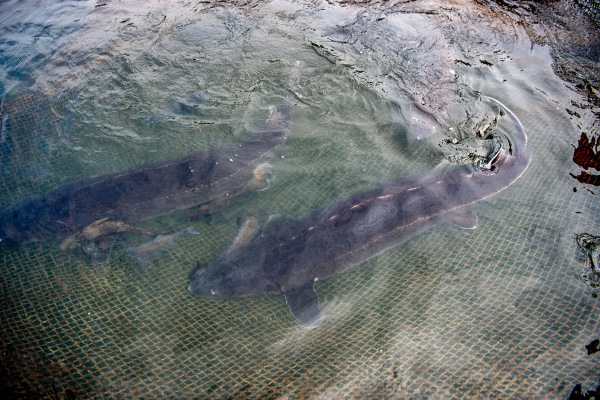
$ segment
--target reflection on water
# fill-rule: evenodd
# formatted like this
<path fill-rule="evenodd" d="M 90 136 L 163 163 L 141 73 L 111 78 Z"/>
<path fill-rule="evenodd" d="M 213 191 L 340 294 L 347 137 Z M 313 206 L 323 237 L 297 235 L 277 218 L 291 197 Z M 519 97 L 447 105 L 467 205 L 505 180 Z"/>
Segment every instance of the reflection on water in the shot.
<path fill-rule="evenodd" d="M 109 263 L 90 265 L 76 252 L 62 252 L 60 239 L 1 249 L 2 325 L 0 337 L 2 384 L 12 396 L 97 396 L 234 398 L 423 397 L 567 397 L 575 388 L 584 393 L 598 386 L 597 353 L 588 351 L 600 333 L 597 289 L 579 280 L 581 272 L 591 273 L 572 234 L 599 235 L 597 188 L 584 181 L 573 191 L 573 162 L 581 159 L 583 131 L 589 143 L 598 135 L 589 88 L 567 84 L 555 75 L 553 66 L 563 75 L 595 64 L 587 26 L 573 3 L 567 8 L 581 31 L 577 48 L 569 50 L 560 38 L 558 19 L 543 19 L 555 5 L 538 5 L 539 13 L 524 5 L 510 11 L 497 5 L 465 1 L 442 4 L 318 4 L 277 0 L 234 5 L 226 3 L 146 2 L 142 12 L 135 2 L 78 2 L 64 3 L 4 2 L 0 7 L 0 79 L 2 94 L 0 149 L 0 204 L 2 208 L 67 183 L 242 143 L 263 129 L 271 106 L 281 107 L 291 97 L 294 103 L 285 141 L 272 155 L 269 187 L 224 205 L 210 220 L 190 221 L 187 209 L 132 224 L 151 233 L 181 232 L 192 224 L 199 234 L 182 236 L 162 247 L 162 257 L 148 256 L 143 270 L 125 248 L 144 249 L 150 238 L 125 234 L 116 239 Z M 479 226 L 467 232 L 448 224 L 435 227 L 339 276 L 315 282 L 324 320 L 319 328 L 305 329 L 292 317 L 284 299 L 275 295 L 221 300 L 193 298 L 187 289 L 189 270 L 198 263 L 205 264 L 236 247 L 237 219 L 246 224 L 255 216 L 274 215 L 301 220 L 315 211 L 404 175 L 435 174 L 478 157 L 499 146 L 488 134 L 507 127 L 507 118 L 489 113 L 480 95 L 496 97 L 519 117 L 529 137 L 533 157 L 529 169 L 513 186 L 475 205 Z M 294 90 L 285 90 L 295 59 L 306 62 L 301 78 Z M 69 231 L 70 222 L 57 219 L 56 227 Z M 592 165 L 579 165 L 590 174 L 597 174 Z"/>

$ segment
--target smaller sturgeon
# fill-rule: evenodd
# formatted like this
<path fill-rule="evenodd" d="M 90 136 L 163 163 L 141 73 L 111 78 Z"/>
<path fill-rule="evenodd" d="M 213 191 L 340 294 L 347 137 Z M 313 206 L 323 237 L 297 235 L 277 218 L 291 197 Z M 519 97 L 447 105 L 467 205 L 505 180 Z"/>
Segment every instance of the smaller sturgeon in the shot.
<path fill-rule="evenodd" d="M 139 264 L 141 268 L 147 268 L 150 258 L 160 256 L 165 248 L 170 246 L 181 237 L 190 234 L 198 235 L 200 233 L 192 227 L 188 227 L 188 228 L 176 233 L 164 235 L 159 235 L 150 242 L 141 245 L 136 247 L 130 247 L 125 249 L 125 253 L 132 257 L 137 258 Z"/>
<path fill-rule="evenodd" d="M 92 262 L 105 262 L 109 259 L 113 243 L 120 233 L 116 224 L 121 224 L 132 232 L 130 224 L 205 204 L 210 210 L 228 205 L 232 199 L 241 199 L 247 192 L 267 189 L 269 184 L 270 160 L 276 150 L 284 144 L 290 121 L 294 88 L 300 78 L 303 62 L 297 61 L 290 74 L 285 101 L 279 111 L 273 107 L 263 129 L 241 143 L 194 153 L 179 159 L 150 163 L 126 170 L 62 185 L 45 194 L 32 196 L 10 206 L 0 212 L 0 244 L 17 245 L 60 238 L 68 238 L 62 247 L 66 249 L 78 243 Z M 87 238 L 86 228 L 94 240 Z M 81 235 L 69 238 L 78 231 Z M 93 232 L 106 232 L 100 236 Z"/>

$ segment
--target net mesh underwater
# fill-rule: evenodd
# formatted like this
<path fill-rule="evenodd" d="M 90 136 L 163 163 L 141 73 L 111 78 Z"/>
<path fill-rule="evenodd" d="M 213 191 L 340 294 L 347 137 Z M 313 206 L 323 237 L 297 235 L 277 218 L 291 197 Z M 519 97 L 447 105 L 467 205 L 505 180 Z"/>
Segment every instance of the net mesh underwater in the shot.
<path fill-rule="evenodd" d="M 445 223 L 337 277 L 315 282 L 326 323 L 315 329 L 305 329 L 293 318 L 282 296 L 261 296 L 223 301 L 198 299 L 188 293 L 188 273 L 196 262 L 207 263 L 218 255 L 237 234 L 236 218 L 260 210 L 301 218 L 311 211 L 376 184 L 369 177 L 391 177 L 437 164 L 440 152 L 427 141 L 412 143 L 410 160 L 398 167 L 398 150 L 403 146 L 386 125 L 372 131 L 354 130 L 331 132 L 326 146 L 315 146 L 312 140 L 294 134 L 305 112 L 301 105 L 293 110 L 289 138 L 273 159 L 276 179 L 268 190 L 254 193 L 223 211 L 226 223 L 189 221 L 184 211 L 140 223 L 146 229 L 175 232 L 194 224 L 201 234 L 181 238 L 143 271 L 123 250 L 136 239 L 126 236 L 116 243 L 109 263 L 89 265 L 76 253 L 61 252 L 55 240 L 0 251 L 0 352 L 0 384 L 10 397 L 42 396 L 52 398 L 86 397 L 185 398 L 420 398 L 433 397 L 514 398 L 567 397 L 577 383 L 590 391 L 599 383 L 598 354 L 587 355 L 586 347 L 600 332 L 597 290 L 583 284 L 578 275 L 588 272 L 572 235 L 583 226 L 598 234 L 599 198 L 583 189 L 574 194 L 575 180 L 567 173 L 573 140 L 563 135 L 574 130 L 568 114 L 555 114 L 556 104 L 531 97 L 528 112 L 514 108 L 528 134 L 534 158 L 526 173 L 513 186 L 475 207 L 480 226 L 469 232 Z M 74 159 L 86 155 L 73 150 L 68 139 L 77 129 L 68 124 L 72 101 L 80 95 L 80 89 L 48 93 L 43 90 L 9 98 L 2 106 L 3 123 L 0 147 L 2 206 L 86 176 Z M 123 168 L 148 161 L 134 153 L 119 160 Z M 99 73 L 103 65 L 90 66 L 90 74 Z M 225 132 L 216 142 L 231 140 Z M 350 161 L 362 150 L 360 162 Z"/>

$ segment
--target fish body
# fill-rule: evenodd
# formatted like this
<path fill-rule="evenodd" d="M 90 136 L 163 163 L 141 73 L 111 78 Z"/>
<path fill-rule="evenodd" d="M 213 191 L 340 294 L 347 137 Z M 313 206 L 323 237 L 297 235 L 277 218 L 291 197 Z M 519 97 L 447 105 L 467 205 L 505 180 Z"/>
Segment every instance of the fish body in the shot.
<path fill-rule="evenodd" d="M 125 249 L 125 253 L 132 257 L 137 258 L 139 264 L 141 268 L 145 268 L 148 266 L 150 258 L 160 256 L 165 248 L 170 246 L 183 236 L 190 234 L 198 235 L 200 233 L 192 227 L 188 227 L 187 229 L 171 234 L 157 236 L 151 241 L 136 247 L 130 247 Z"/>
<path fill-rule="evenodd" d="M 362 192 L 320 209 L 301 219 L 281 217 L 267 223 L 260 234 L 253 239 L 221 254 L 205 268 L 194 268 L 189 289 L 193 295 L 206 298 L 223 298 L 242 297 L 261 294 L 283 294 L 293 315 L 306 327 L 318 326 L 322 319 L 318 305 L 318 297 L 313 288 L 315 281 L 340 274 L 352 267 L 397 245 L 434 226 L 447 222 L 469 229 L 477 228 L 477 217 L 472 208 L 474 204 L 499 192 L 514 183 L 524 172 L 530 162 L 530 152 L 524 130 L 515 115 L 499 102 L 495 101 L 516 125 L 515 144 L 507 149 L 500 149 L 484 168 L 466 165 L 429 174 L 421 174 L 391 180 L 374 189 Z"/>
<path fill-rule="evenodd" d="M 283 144 L 290 120 L 291 98 L 288 94 L 288 100 L 278 109 L 271 112 L 262 130 L 241 143 L 196 153 L 174 160 L 151 163 L 121 171 L 60 186 L 45 194 L 30 197 L 8 207 L 0 213 L 0 243 L 21 244 L 71 236 L 73 231 L 80 232 L 98 220 L 105 219 L 129 224 L 228 197 L 229 193 L 240 195 L 249 190 L 264 189 L 269 183 L 256 184 L 257 171 L 261 172 L 275 150 Z M 292 74 L 297 75 L 298 65 Z M 74 229 L 64 229 L 65 225 Z"/>

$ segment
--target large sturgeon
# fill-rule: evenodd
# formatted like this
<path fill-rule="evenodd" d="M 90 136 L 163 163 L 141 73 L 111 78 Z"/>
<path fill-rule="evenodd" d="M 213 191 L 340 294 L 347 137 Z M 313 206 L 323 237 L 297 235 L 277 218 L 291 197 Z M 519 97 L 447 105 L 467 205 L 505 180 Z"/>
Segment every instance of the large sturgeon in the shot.
<path fill-rule="evenodd" d="M 288 92 L 285 103 L 277 110 L 273 107 L 263 129 L 241 143 L 194 154 L 174 160 L 151 163 L 114 173 L 60 186 L 46 194 L 30 197 L 6 208 L 0 215 L 0 243 L 21 244 L 71 236 L 69 243 L 88 227 L 96 227 L 101 220 L 104 231 L 109 230 L 95 239 L 102 248 L 101 254 L 94 250 L 93 262 L 107 262 L 113 242 L 128 224 L 204 204 L 212 202 L 222 205 L 226 203 L 222 198 L 230 199 L 238 197 L 251 190 L 261 190 L 267 188 L 270 169 L 268 162 L 276 149 L 283 144 L 290 120 L 290 111 L 293 100 L 291 93 L 300 76 L 302 62 L 297 62 L 288 81 Z M 121 231 L 111 232 L 109 226 L 121 226 Z"/>
<path fill-rule="evenodd" d="M 311 327 L 319 325 L 322 319 L 313 285 L 315 281 L 336 275 L 407 240 L 433 226 L 448 222 L 467 229 L 477 228 L 477 217 L 472 208 L 474 204 L 499 192 L 514 183 L 526 170 L 531 158 L 526 134 L 517 117 L 496 99 L 486 98 L 498 105 L 514 122 L 516 129 L 514 141 L 492 155 L 484 167 L 464 165 L 430 174 L 422 174 L 392 180 L 374 189 L 359 193 L 336 203 L 315 211 L 308 216 L 298 220 L 280 218 L 274 222 L 267 223 L 260 234 L 245 234 L 248 239 L 244 244 L 237 243 L 214 260 L 206 267 L 198 266 L 191 272 L 189 289 L 194 296 L 217 299 L 266 294 L 283 294 L 292 313 L 303 325 Z"/>

